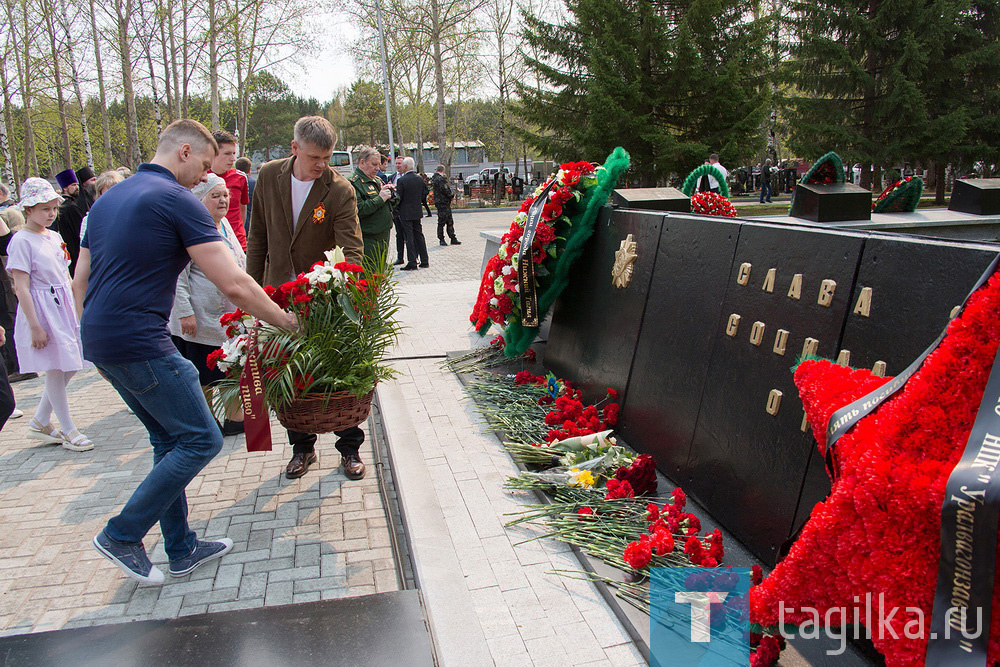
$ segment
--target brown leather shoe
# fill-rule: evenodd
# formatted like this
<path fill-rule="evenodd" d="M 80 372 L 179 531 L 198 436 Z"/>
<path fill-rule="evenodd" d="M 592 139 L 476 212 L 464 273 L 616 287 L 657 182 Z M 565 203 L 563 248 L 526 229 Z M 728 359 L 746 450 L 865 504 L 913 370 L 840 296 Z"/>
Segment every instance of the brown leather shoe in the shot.
<path fill-rule="evenodd" d="M 315 453 L 295 453 L 286 467 L 286 478 L 291 479 L 299 478 L 304 475 L 312 464 L 317 462 L 317 457 Z"/>
<path fill-rule="evenodd" d="M 344 470 L 344 474 L 348 479 L 357 480 L 364 478 L 366 471 L 365 465 L 357 454 L 351 454 L 341 457 L 341 464 Z"/>

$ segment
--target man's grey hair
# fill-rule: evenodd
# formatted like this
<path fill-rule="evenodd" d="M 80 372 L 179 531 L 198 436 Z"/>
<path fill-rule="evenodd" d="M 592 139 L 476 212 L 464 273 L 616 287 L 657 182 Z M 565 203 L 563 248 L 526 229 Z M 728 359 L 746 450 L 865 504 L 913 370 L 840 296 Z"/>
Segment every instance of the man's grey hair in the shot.
<path fill-rule="evenodd" d="M 436 169 L 436 172 L 443 174 L 444 174 L 446 170 L 444 166 L 445 165 L 438 165 Z"/>
<path fill-rule="evenodd" d="M 378 150 L 372 147 L 362 146 L 360 149 L 358 159 L 359 164 L 365 161 L 370 159 L 374 156 L 379 156 L 381 164 L 381 155 Z"/>
<path fill-rule="evenodd" d="M 403 159 L 403 169 L 408 172 L 415 170 L 415 160 L 411 157 L 408 156 Z"/>
<path fill-rule="evenodd" d="M 335 143 L 336 135 L 332 124 L 325 118 L 318 116 L 307 116 L 300 119 L 295 123 L 293 137 L 298 144 L 308 143 L 322 150 L 332 149 Z"/>
<path fill-rule="evenodd" d="M 6 198 L 10 196 L 10 191 L 7 185 L 1 182 L 0 183 L 0 197 Z"/>

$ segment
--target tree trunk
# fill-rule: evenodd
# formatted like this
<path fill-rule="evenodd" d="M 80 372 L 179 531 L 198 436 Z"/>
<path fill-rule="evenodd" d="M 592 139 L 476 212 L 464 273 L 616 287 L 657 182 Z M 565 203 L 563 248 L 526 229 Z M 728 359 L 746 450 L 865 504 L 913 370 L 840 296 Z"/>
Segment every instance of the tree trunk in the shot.
<path fill-rule="evenodd" d="M 20 58 L 16 58 L 20 84 L 20 91 L 24 113 L 24 126 L 25 138 L 24 142 L 25 176 L 39 173 L 32 118 L 31 104 L 32 100 L 31 77 L 31 41 L 27 33 L 27 26 L 32 25 L 29 21 L 28 5 L 27 0 L 21 0 L 21 5 L 24 31 L 23 38 L 23 63 Z M 11 27 L 14 25 L 13 17 L 10 13 L 10 5 L 7 5 Z"/>
<path fill-rule="evenodd" d="M 170 55 L 171 73 L 173 78 L 174 104 L 173 114 L 176 119 L 182 117 L 180 83 L 177 66 L 177 51 L 174 24 L 174 0 L 168 0 L 167 11 L 167 17 L 170 39 Z"/>
<path fill-rule="evenodd" d="M 146 46 L 146 51 L 148 66 L 150 74 L 150 81 L 152 96 L 152 100 L 157 130 L 157 136 L 161 135 L 163 128 L 163 122 L 158 96 L 155 72 L 153 65 L 151 51 L 152 41 L 151 37 Z"/>
<path fill-rule="evenodd" d="M 0 84 L 3 90 L 4 116 L 2 121 L 3 131 L 2 148 L 5 161 L 5 173 L 7 180 L 13 187 L 15 192 L 19 193 L 20 179 L 16 150 L 11 151 L 8 138 L 13 136 L 13 123 L 11 115 L 11 105 L 6 68 L 0 66 Z"/>
<path fill-rule="evenodd" d="M 105 166 L 107 170 L 113 168 L 113 159 L 107 110 L 107 105 L 100 45 L 95 16 L 94 5 L 95 0 L 89 0 L 91 24 L 94 46 L 95 63 L 99 87 L 100 109 L 105 150 Z"/>
<path fill-rule="evenodd" d="M 59 0 L 60 18 L 61 26 L 66 34 L 66 44 L 74 89 L 80 109 L 81 122 L 87 165 L 92 167 L 95 165 L 93 154 L 85 103 L 79 83 L 79 76 L 75 60 L 75 53 L 68 18 L 65 0 Z"/>
<path fill-rule="evenodd" d="M 209 26 L 209 70 L 211 105 L 211 126 L 213 131 L 221 130 L 219 115 L 219 96 L 217 62 L 217 31 L 216 0 L 208 0 Z"/>
<path fill-rule="evenodd" d="M 116 0 L 118 44 L 122 70 L 126 112 L 126 120 L 129 168 L 134 171 L 142 159 L 139 146 L 137 114 L 133 83 L 131 56 L 127 25 L 132 14 L 132 0 L 126 0 L 123 14 L 122 9 L 122 0 Z"/>
<path fill-rule="evenodd" d="M 935 179 L 935 204 L 942 205 L 945 203 L 946 180 L 946 163 L 942 161 L 938 161 L 934 163 Z"/>
<path fill-rule="evenodd" d="M 436 127 L 436 141 L 439 147 L 441 164 L 445 165 L 446 171 L 450 171 L 452 151 L 447 144 L 444 67 L 441 44 L 442 34 L 442 29 L 440 11 L 440 0 L 430 0 L 431 12 L 431 40 L 433 52 L 434 77 L 435 81 L 437 122 Z"/>
<path fill-rule="evenodd" d="M 54 22 L 55 7 L 47 1 L 42 8 L 45 18 L 45 27 L 48 33 L 52 58 L 54 81 L 57 94 L 58 114 L 60 121 L 60 125 L 63 153 L 63 163 L 66 168 L 73 168 L 73 163 L 69 137 L 69 133 L 65 110 L 65 99 L 63 93 L 59 52 L 56 41 Z"/>
<path fill-rule="evenodd" d="M 166 24 L 165 8 L 160 0 L 157 6 L 156 19 L 159 24 L 160 34 L 160 44 L 163 61 L 162 65 L 165 85 L 165 101 L 167 109 L 167 119 L 168 123 L 174 119 L 174 107 L 172 89 L 171 72 L 169 59 L 169 55 L 165 24 Z"/>
<path fill-rule="evenodd" d="M 188 36 L 188 4 L 187 0 L 181 0 L 182 4 L 182 50 L 183 91 L 182 102 L 182 109 L 181 116 L 187 119 L 189 108 L 189 100 L 188 93 L 190 76 L 189 78 L 188 47 L 189 43 Z"/>

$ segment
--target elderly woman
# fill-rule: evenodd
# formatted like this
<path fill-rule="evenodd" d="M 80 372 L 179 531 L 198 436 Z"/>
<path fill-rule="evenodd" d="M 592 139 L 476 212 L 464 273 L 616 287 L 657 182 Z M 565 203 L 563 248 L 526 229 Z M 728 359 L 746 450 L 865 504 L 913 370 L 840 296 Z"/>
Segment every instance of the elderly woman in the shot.
<path fill-rule="evenodd" d="M 110 170 L 101 173 L 96 179 L 95 188 L 96 193 L 95 200 L 99 198 L 113 186 L 125 180 L 125 176 L 121 172 L 114 170 Z M 81 242 L 85 235 L 88 223 L 88 215 L 84 216 L 81 225 L 80 236 Z"/>
<path fill-rule="evenodd" d="M 223 344 L 227 337 L 219 321 L 220 316 L 236 308 L 192 261 L 181 273 L 178 279 L 169 325 L 174 343 L 182 355 L 193 363 L 199 372 L 201 384 L 211 405 L 211 385 L 225 376 L 221 371 L 210 369 L 206 362 L 208 355 Z M 219 176 L 209 173 L 206 181 L 197 185 L 192 191 L 204 204 L 213 217 L 220 235 L 241 268 L 245 268 L 245 253 L 226 217 L 229 206 L 229 191 L 224 180 Z M 236 408 L 221 427 L 224 435 L 234 435 L 243 432 L 242 414 Z"/>
<path fill-rule="evenodd" d="M 358 165 L 349 180 L 355 188 L 359 221 L 362 233 L 365 257 L 374 258 L 386 252 L 392 227 L 392 211 L 398 200 L 395 195 L 395 185 L 384 183 L 377 175 L 382 163 L 382 157 L 376 149 L 369 147 L 361 147 L 359 154 Z"/>

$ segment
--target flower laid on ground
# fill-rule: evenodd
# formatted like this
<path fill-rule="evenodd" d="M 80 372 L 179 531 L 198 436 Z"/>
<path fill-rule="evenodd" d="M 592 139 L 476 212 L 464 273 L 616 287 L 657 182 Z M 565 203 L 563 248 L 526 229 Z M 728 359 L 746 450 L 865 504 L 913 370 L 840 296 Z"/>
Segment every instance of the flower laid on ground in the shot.
<path fill-rule="evenodd" d="M 522 326 L 518 261 L 530 209 L 540 197 L 545 196 L 539 219 L 530 248 L 523 249 L 534 266 L 534 286 L 537 296 L 539 322 L 543 319 L 558 295 L 565 286 L 571 264 L 579 255 L 587 238 L 592 234 L 598 211 L 629 165 L 628 154 L 619 147 L 608 158 L 603 167 L 586 162 L 563 163 L 557 172 L 542 184 L 525 200 L 507 232 L 503 235 L 497 254 L 488 261 L 470 319 L 476 330 L 483 336 L 493 323 L 505 329 L 508 357 L 517 357 L 526 351 L 537 334 L 538 326 Z"/>
<path fill-rule="evenodd" d="M 265 291 L 275 303 L 299 316 L 300 328 L 295 333 L 260 324 L 240 310 L 222 316 L 219 321 L 226 329 L 228 340 L 208 358 L 228 375 L 220 384 L 220 399 L 227 405 L 238 400 L 240 378 L 248 357 L 251 333 L 257 336 L 257 352 L 262 370 L 265 399 L 268 404 L 280 408 L 305 395 L 326 395 L 344 390 L 360 397 L 370 392 L 378 381 L 392 377 L 395 371 L 380 362 L 396 340 L 401 327 L 397 319 L 398 301 L 394 293 L 390 267 L 383 260 L 367 262 L 365 267 L 347 262 L 340 247 L 327 252 L 325 260 L 283 285 L 265 287 Z"/>
<path fill-rule="evenodd" d="M 737 211 L 729 199 L 717 193 L 711 192 L 699 192 L 691 196 L 690 200 L 691 210 L 694 213 L 724 217 L 737 217 Z"/>

